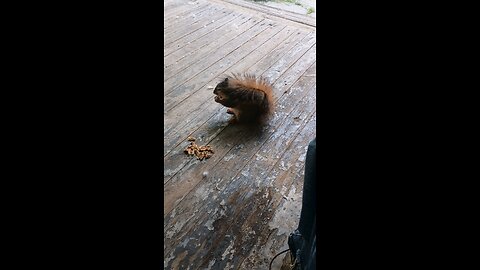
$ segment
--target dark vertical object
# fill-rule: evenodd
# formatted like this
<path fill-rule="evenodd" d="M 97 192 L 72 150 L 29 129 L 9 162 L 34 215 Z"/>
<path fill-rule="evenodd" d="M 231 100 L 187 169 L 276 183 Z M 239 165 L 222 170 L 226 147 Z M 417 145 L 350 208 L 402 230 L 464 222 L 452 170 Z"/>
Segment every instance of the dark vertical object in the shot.
<path fill-rule="evenodd" d="M 305 171 L 302 205 L 301 215 L 298 229 L 302 235 L 309 235 L 311 227 L 314 221 L 316 214 L 316 198 L 315 194 L 316 190 L 316 138 L 312 141 L 311 141 L 308 147 L 306 158 Z"/>
<path fill-rule="evenodd" d="M 308 270 L 316 268 L 316 185 L 316 138 L 309 144 L 306 156 L 305 172 L 303 192 L 302 207 L 299 225 L 296 231 L 290 234 L 288 241 L 292 259 L 295 261 L 296 267 L 295 269 Z"/>

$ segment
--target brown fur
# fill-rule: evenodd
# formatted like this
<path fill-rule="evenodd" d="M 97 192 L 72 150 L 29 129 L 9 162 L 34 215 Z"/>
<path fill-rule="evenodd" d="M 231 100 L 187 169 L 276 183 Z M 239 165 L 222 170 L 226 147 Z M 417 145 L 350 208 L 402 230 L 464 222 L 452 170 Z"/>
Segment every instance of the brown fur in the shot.
<path fill-rule="evenodd" d="M 233 115 L 231 122 L 236 122 L 250 124 L 261 124 L 265 122 L 274 110 L 273 95 L 273 89 L 269 82 L 264 78 L 255 76 L 251 74 L 235 74 L 226 78 L 222 82 L 218 84 L 214 90 L 215 97 L 215 101 L 229 108 L 226 112 Z"/>

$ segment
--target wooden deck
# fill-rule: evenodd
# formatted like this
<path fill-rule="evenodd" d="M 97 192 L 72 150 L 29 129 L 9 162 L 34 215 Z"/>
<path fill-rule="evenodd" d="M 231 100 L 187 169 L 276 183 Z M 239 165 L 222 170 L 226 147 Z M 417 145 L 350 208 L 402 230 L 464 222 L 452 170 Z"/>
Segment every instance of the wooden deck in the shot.
<path fill-rule="evenodd" d="M 264 12 L 263 7 L 258 9 L 252 8 L 238 0 L 221 1 L 217 0 L 166 0 L 164 4 L 164 227 L 164 269 L 267 269 L 270 261 L 276 254 L 288 248 L 287 236 L 297 227 L 301 206 L 304 166 L 307 144 L 315 138 L 316 114 L 316 46 L 315 27 L 310 23 L 298 23 L 302 19 L 295 15 L 284 16 L 279 11 Z M 229 115 L 225 113 L 226 108 L 213 101 L 213 88 L 227 73 L 245 71 L 264 76 L 274 85 L 276 108 L 274 116 L 261 132 L 248 130 L 244 127 L 228 124 Z M 188 145 L 187 136 L 194 136 L 200 145 L 210 144 L 216 153 L 209 159 L 201 161 L 185 155 L 183 151 Z M 283 256 L 275 260 L 274 269 L 279 269 Z M 292 16 L 300 19 L 291 20 Z"/>

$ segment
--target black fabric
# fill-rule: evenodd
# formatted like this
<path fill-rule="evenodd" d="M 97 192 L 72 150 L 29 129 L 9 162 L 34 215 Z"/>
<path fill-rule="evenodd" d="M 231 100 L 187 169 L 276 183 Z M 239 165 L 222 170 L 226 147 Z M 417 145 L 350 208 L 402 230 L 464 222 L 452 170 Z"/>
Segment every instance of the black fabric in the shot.
<path fill-rule="evenodd" d="M 288 239 L 288 243 L 291 255 L 296 265 L 295 269 L 308 270 L 316 268 L 316 185 L 316 138 L 309 144 L 306 156 L 305 171 L 302 206 L 300 220 L 297 230 L 291 233 Z"/>
<path fill-rule="evenodd" d="M 316 189 L 316 138 L 309 144 L 306 156 L 305 171 L 302 205 L 301 215 L 298 229 L 302 235 L 310 235 L 310 231 L 314 222 L 316 214 L 316 195 L 315 197 Z"/>

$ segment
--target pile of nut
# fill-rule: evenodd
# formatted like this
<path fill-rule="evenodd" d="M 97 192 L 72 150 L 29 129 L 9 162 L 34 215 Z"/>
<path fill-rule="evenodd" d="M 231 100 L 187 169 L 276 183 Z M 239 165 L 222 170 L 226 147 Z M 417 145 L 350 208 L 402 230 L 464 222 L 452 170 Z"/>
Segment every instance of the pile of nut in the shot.
<path fill-rule="evenodd" d="M 190 141 L 190 145 L 183 151 L 188 155 L 192 156 L 196 156 L 199 160 L 207 159 L 211 157 L 213 155 L 214 151 L 212 150 L 210 145 L 200 146 L 198 146 L 195 142 L 196 139 L 192 137 L 188 137 L 187 140 Z"/>

